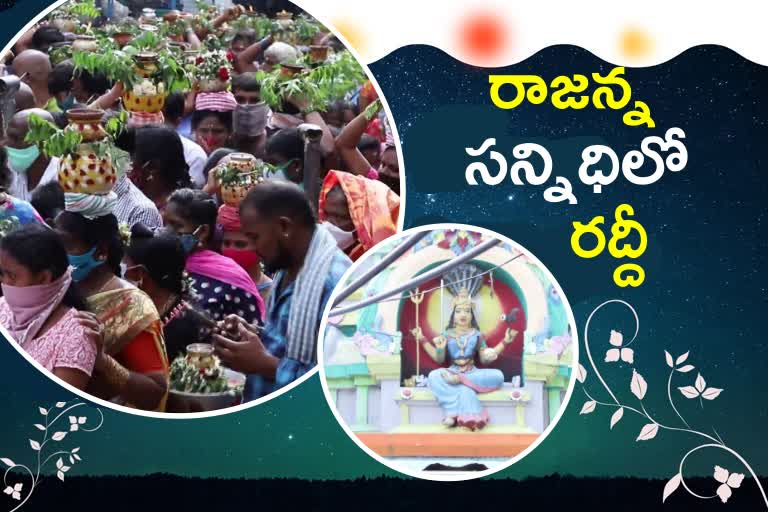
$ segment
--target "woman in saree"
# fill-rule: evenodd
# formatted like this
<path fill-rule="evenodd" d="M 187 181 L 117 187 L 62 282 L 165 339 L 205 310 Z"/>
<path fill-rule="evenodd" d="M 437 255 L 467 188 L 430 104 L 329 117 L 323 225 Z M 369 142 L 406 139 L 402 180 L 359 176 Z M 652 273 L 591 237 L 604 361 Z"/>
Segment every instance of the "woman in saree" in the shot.
<path fill-rule="evenodd" d="M 517 332 L 507 328 L 504 340 L 493 347 L 489 347 L 480 330 L 474 316 L 472 303 L 468 291 L 464 288 L 459 294 L 454 304 L 453 312 L 447 330 L 430 342 L 423 336 L 420 328 L 415 328 L 413 334 L 431 358 L 440 365 L 448 363 L 450 366 L 431 371 L 428 377 L 429 387 L 444 412 L 443 424 L 448 427 L 460 426 L 474 430 L 483 428 L 488 422 L 488 412 L 483 408 L 478 395 L 500 389 L 504 381 L 504 375 L 499 369 L 477 368 L 474 363 L 477 357 L 482 364 L 488 364 L 494 361 L 514 339 Z"/>
<path fill-rule="evenodd" d="M 399 197 L 381 182 L 361 176 L 339 171 L 329 171 L 323 181 L 319 199 L 319 219 L 336 238 L 339 247 L 354 261 L 377 243 L 394 235 L 397 231 L 400 201 Z"/>
<path fill-rule="evenodd" d="M 171 195 L 163 217 L 167 229 L 177 234 L 187 255 L 186 269 L 192 279 L 192 284 L 195 294 L 200 297 L 199 306 L 217 321 L 236 314 L 250 324 L 262 324 L 265 311 L 264 301 L 251 277 L 238 263 L 214 250 L 218 245 L 215 240 L 218 209 L 214 199 L 205 192 L 189 189 L 179 189 Z"/>
<path fill-rule="evenodd" d="M 126 248 L 124 277 L 150 297 L 158 310 L 163 326 L 163 334 L 169 362 L 186 353 L 186 345 L 209 342 L 208 338 L 213 321 L 203 316 L 196 308 L 196 297 L 191 294 L 185 271 L 186 256 L 178 237 L 166 234 L 156 234 L 140 223 L 132 227 L 130 245 Z"/>
<path fill-rule="evenodd" d="M 95 314 L 101 326 L 103 348 L 97 358 L 93 378 L 87 391 L 96 396 L 127 406 L 145 410 L 164 411 L 167 394 L 169 372 L 160 319 L 156 307 L 147 295 L 118 276 L 123 255 L 123 243 L 119 233 L 117 220 L 112 213 L 91 219 L 79 213 L 64 211 L 56 217 L 55 226 L 67 252 L 72 271 L 72 277 L 85 297 L 90 312 Z"/>
<path fill-rule="evenodd" d="M 3 296 L 0 300 L 0 322 L 25 351 L 44 368 L 65 382 L 79 389 L 85 389 L 93 372 L 98 349 L 96 337 L 79 323 L 78 312 L 86 309 L 86 305 L 73 282 L 66 251 L 55 233 L 47 227 L 33 224 L 16 230 L 4 237 L 0 244 L 0 274 Z"/>

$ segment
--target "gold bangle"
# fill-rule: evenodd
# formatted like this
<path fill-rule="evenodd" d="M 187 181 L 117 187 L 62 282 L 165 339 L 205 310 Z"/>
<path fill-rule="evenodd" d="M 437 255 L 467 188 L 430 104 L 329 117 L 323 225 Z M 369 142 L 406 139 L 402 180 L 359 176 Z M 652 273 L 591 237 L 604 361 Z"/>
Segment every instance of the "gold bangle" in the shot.
<path fill-rule="evenodd" d="M 120 392 L 125 386 L 130 378 L 130 371 L 124 367 L 116 360 L 111 356 L 104 354 L 106 366 L 104 373 L 105 378 L 110 386 L 116 389 Z"/>

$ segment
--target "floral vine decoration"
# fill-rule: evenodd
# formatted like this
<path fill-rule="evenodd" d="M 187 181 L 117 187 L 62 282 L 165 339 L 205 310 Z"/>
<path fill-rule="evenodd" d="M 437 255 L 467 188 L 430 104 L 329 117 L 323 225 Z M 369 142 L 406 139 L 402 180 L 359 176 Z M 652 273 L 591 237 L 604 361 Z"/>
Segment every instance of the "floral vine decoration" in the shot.
<path fill-rule="evenodd" d="M 45 468 L 48 463 L 56 459 L 55 465 L 57 478 L 64 482 L 65 475 L 74 465 L 83 460 L 80 451 L 80 447 L 75 447 L 71 449 L 46 449 L 51 446 L 57 446 L 75 432 L 93 432 L 101 428 L 103 421 L 103 414 L 100 409 L 95 409 L 99 416 L 99 420 L 95 426 L 90 426 L 87 416 L 79 416 L 71 412 L 76 408 L 86 405 L 86 402 L 74 401 L 69 403 L 65 402 L 57 402 L 54 407 L 47 409 L 39 406 L 39 412 L 44 418 L 44 422 L 33 426 L 42 433 L 42 440 L 29 439 L 30 448 L 36 453 L 36 466 L 19 464 L 8 458 L 0 458 L 1 462 L 7 467 L 3 477 L 4 494 L 14 501 L 19 502 L 9 512 L 13 512 L 21 508 L 29 499 L 39 483 L 41 470 Z M 30 481 L 27 486 L 22 480 L 23 472 L 29 477 Z M 51 452 L 43 459 L 46 451 Z"/>
<path fill-rule="evenodd" d="M 198 56 L 195 63 L 193 74 L 195 80 L 199 82 L 210 80 L 218 80 L 222 82 L 228 82 L 233 74 L 233 67 L 234 55 L 231 51 L 217 50 L 212 50 Z"/>
<path fill-rule="evenodd" d="M 611 400 L 599 401 L 588 392 L 585 383 L 588 371 L 579 363 L 576 376 L 588 401 L 583 404 L 580 414 L 584 415 L 593 413 L 597 407 L 615 408 L 610 420 L 610 430 L 622 419 L 625 411 L 633 412 L 648 421 L 641 429 L 636 441 L 648 441 L 656 437 L 660 431 L 674 431 L 683 432 L 706 440 L 689 450 L 680 460 L 677 473 L 668 480 L 664 488 L 662 498 L 663 502 L 681 486 L 691 495 L 700 499 L 719 498 L 725 504 L 732 495 L 734 489 L 739 488 L 744 478 L 744 474 L 731 472 L 719 466 L 714 466 L 714 480 L 719 484 L 714 495 L 699 495 L 688 487 L 683 476 L 684 465 L 690 455 L 703 449 L 717 449 L 725 451 L 737 459 L 753 478 L 762 496 L 766 509 L 768 509 L 768 497 L 757 475 L 744 458 L 734 450 L 727 446 L 713 427 L 714 437 L 700 430 L 692 428 L 677 408 L 673 398 L 678 393 L 673 393 L 673 377 L 679 374 L 688 374 L 696 368 L 688 362 L 690 351 L 674 357 L 668 351 L 664 351 L 666 363 L 670 370 L 667 382 L 667 396 L 670 406 L 681 423 L 675 426 L 662 424 L 650 415 L 643 402 L 648 390 L 648 384 L 641 374 L 633 367 L 629 385 L 630 391 L 640 402 L 636 408 L 620 400 L 602 377 L 593 359 L 588 338 L 589 326 L 593 317 L 600 309 L 609 304 L 616 303 L 626 306 L 634 315 L 636 327 L 634 336 L 628 343 L 624 343 L 623 335 L 616 331 L 611 331 L 609 342 L 610 347 L 606 352 L 604 361 L 609 364 L 622 361 L 634 366 L 635 351 L 629 347 L 635 340 L 639 331 L 639 320 L 635 309 L 625 301 L 615 299 L 606 301 L 594 309 L 588 318 L 584 330 L 584 341 L 587 357 L 597 379 L 609 395 Z M 708 386 L 703 376 L 699 372 L 692 385 L 678 386 L 677 391 L 687 399 L 699 399 L 700 405 L 704 406 L 704 400 L 711 401 L 719 397 L 723 389 Z"/>

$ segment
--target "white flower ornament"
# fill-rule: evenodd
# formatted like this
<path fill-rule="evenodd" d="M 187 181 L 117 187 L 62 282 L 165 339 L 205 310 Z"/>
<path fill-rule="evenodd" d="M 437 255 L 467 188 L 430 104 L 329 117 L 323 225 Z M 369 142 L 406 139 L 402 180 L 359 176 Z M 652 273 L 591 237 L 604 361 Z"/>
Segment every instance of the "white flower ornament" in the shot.
<path fill-rule="evenodd" d="M 14 500 L 21 500 L 21 492 L 23 487 L 23 483 L 16 483 L 13 487 L 9 486 L 5 487 L 4 493 L 11 496 Z"/>
<path fill-rule="evenodd" d="M 612 330 L 610 336 L 609 343 L 614 347 L 606 351 L 605 362 L 616 362 L 620 360 L 624 361 L 630 364 L 634 364 L 634 351 L 630 348 L 626 347 L 622 347 L 623 341 L 623 335 L 619 332 Z"/>
<path fill-rule="evenodd" d="M 714 471 L 714 479 L 721 483 L 716 492 L 724 504 L 732 496 L 732 489 L 739 488 L 743 480 L 745 475 L 740 473 L 729 473 L 729 471 L 721 467 L 716 465 Z"/>

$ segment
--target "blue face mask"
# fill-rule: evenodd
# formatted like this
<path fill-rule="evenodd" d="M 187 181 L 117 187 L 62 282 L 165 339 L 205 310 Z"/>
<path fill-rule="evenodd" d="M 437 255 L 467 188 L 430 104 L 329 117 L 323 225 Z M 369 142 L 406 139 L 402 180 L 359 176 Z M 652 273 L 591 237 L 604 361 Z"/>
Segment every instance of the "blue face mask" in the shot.
<path fill-rule="evenodd" d="M 94 258 L 96 247 L 95 247 L 81 255 L 74 255 L 68 254 L 69 265 L 75 268 L 72 272 L 72 280 L 75 282 L 79 282 L 85 279 L 90 274 L 92 270 L 104 263 L 104 261 L 99 261 Z"/>
<path fill-rule="evenodd" d="M 198 245 L 200 241 L 197 235 L 198 230 L 199 232 L 200 226 L 191 233 L 180 234 L 179 237 L 182 246 L 184 250 L 187 255 L 191 254 Z"/>
<path fill-rule="evenodd" d="M 75 99 L 73 95 L 69 95 L 63 102 L 58 102 L 59 108 L 63 111 L 65 112 L 73 107 L 75 103 Z"/>
<path fill-rule="evenodd" d="M 37 145 L 33 145 L 26 148 L 21 149 L 10 147 L 6 147 L 6 150 L 10 167 L 14 172 L 21 174 L 25 173 L 28 169 L 37 159 L 40 155 L 40 151 Z"/>

